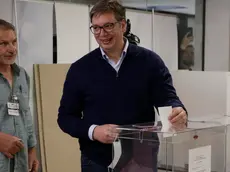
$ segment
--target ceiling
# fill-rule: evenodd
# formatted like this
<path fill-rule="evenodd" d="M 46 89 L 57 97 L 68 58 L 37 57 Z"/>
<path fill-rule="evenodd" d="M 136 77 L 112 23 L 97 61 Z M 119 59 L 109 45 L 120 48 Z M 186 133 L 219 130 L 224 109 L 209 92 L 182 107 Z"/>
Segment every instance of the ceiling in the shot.
<path fill-rule="evenodd" d="M 155 8 L 154 9 L 157 11 L 164 11 L 178 13 L 183 13 L 193 15 L 195 15 L 195 1 L 197 0 L 120 0 L 124 6 L 132 8 L 143 9 L 143 10 Z M 76 3 L 93 4 L 97 2 L 99 0 L 55 0 L 56 1 L 69 2 Z"/>

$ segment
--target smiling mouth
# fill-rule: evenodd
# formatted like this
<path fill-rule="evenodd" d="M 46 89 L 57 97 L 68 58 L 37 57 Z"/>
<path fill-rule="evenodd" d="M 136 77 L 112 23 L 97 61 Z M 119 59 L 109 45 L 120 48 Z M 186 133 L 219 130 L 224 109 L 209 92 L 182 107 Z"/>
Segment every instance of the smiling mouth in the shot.
<path fill-rule="evenodd" d="M 4 56 L 9 59 L 10 58 L 14 58 L 15 56 L 16 55 L 12 55 L 8 56 Z"/>
<path fill-rule="evenodd" d="M 112 40 L 112 38 L 108 39 L 106 39 L 100 41 L 104 44 L 109 44 Z"/>

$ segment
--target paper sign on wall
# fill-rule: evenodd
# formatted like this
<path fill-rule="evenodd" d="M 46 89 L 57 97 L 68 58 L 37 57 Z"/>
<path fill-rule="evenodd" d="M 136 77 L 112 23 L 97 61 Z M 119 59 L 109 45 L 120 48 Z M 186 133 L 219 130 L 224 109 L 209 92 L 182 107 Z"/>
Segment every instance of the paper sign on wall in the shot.
<path fill-rule="evenodd" d="M 192 149 L 189 150 L 189 172 L 211 172 L 211 145 L 207 146 L 201 147 L 198 148 Z"/>

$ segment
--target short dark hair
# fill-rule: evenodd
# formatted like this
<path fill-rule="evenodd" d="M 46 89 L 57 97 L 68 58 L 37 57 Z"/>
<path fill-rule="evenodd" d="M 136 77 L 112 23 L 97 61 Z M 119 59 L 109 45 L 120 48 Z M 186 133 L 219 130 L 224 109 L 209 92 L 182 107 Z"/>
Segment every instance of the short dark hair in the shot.
<path fill-rule="evenodd" d="M 110 12 L 114 13 L 115 17 L 117 21 L 120 21 L 124 19 L 125 21 L 126 17 L 126 11 L 125 7 L 122 6 L 121 3 L 120 3 L 116 0 L 99 0 L 93 7 L 90 12 L 90 19 L 92 23 L 92 20 L 93 16 L 98 15 L 100 15 L 104 13 Z"/>
<path fill-rule="evenodd" d="M 6 30 L 11 30 L 15 31 L 15 27 L 10 23 L 2 19 L 0 19 L 0 28 L 2 28 Z"/>

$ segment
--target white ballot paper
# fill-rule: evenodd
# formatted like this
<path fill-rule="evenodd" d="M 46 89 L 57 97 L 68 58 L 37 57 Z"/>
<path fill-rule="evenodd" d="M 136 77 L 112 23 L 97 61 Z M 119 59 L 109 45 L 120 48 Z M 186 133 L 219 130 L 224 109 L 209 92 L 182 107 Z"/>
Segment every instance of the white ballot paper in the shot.
<path fill-rule="evenodd" d="M 122 151 L 121 144 L 120 140 L 113 142 L 113 149 L 114 153 L 112 162 L 108 167 L 113 169 L 115 167 L 119 160 L 122 154 Z"/>
<path fill-rule="evenodd" d="M 160 107 L 158 108 L 160 117 L 162 123 L 162 127 L 163 131 L 169 131 L 169 130 L 171 126 L 171 124 L 169 120 L 168 119 L 169 116 L 172 112 L 172 108 L 171 106 L 167 106 L 165 107 Z"/>
<path fill-rule="evenodd" d="M 171 113 L 172 113 L 172 107 L 170 106 L 166 106 L 164 107 L 160 107 L 158 108 L 159 112 L 159 115 L 162 123 L 162 127 L 161 131 L 164 132 L 169 132 L 172 125 L 169 120 L 168 118 Z M 164 137 L 168 137 L 172 136 L 172 134 L 166 133 L 163 134 Z"/>
<path fill-rule="evenodd" d="M 192 149 L 189 150 L 189 172 L 211 172 L 211 145 L 206 146 Z"/>

